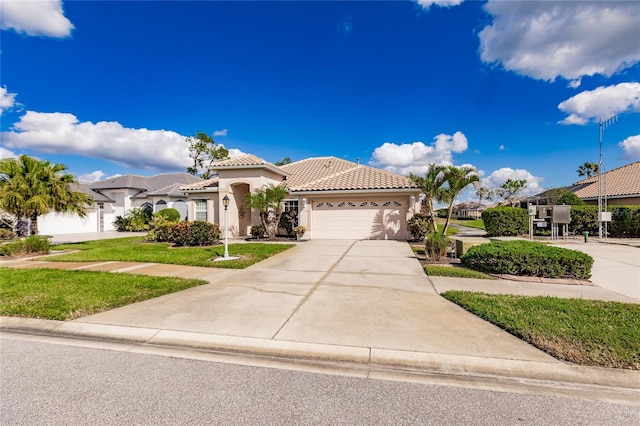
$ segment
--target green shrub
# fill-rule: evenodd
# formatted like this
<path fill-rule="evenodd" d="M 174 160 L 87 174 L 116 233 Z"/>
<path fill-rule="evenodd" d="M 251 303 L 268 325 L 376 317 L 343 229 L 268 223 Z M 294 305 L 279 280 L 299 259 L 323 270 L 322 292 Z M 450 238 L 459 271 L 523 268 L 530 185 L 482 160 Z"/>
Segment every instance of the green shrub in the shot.
<path fill-rule="evenodd" d="M 528 211 L 522 208 L 501 206 L 487 209 L 482 213 L 482 219 L 488 236 L 515 236 L 527 234 L 529 229 L 529 220 Z"/>
<path fill-rule="evenodd" d="M 576 234 L 581 234 L 584 232 L 588 232 L 592 235 L 597 235 L 599 231 L 598 220 L 598 207 L 591 205 L 585 205 L 581 206 L 572 206 L 570 211 L 571 221 L 568 228 Z"/>
<path fill-rule="evenodd" d="M 640 237 L 640 205 L 632 205 L 630 206 L 609 206 L 609 209 L 612 213 L 612 221 L 608 229 L 612 237 L 621 237 L 625 238 L 632 237 Z"/>
<path fill-rule="evenodd" d="M 447 247 L 448 243 L 448 239 L 440 233 L 436 232 L 428 234 L 425 240 L 425 251 L 426 257 L 430 260 L 434 261 L 438 261 L 446 256 Z"/>
<path fill-rule="evenodd" d="M 251 228 L 250 233 L 254 238 L 261 239 L 265 237 L 266 233 L 266 231 L 263 225 L 253 225 Z"/>
<path fill-rule="evenodd" d="M 0 228 L 0 240 L 10 240 L 14 238 L 16 236 L 15 235 L 12 229 Z"/>
<path fill-rule="evenodd" d="M 179 222 L 180 220 L 180 212 L 177 210 L 173 208 L 167 208 L 159 211 L 153 214 L 153 218 L 155 219 L 159 218 L 163 218 L 171 222 Z"/>
<path fill-rule="evenodd" d="M 23 239 L 0 245 L 0 256 L 13 256 L 35 254 L 48 254 L 50 250 L 50 244 L 49 237 L 45 236 L 32 235 Z"/>
<path fill-rule="evenodd" d="M 125 216 L 117 216 L 113 222 L 113 224 L 117 231 L 122 232 L 124 231 L 133 232 L 145 231 L 150 229 L 151 215 L 149 212 L 142 208 L 133 208 L 126 213 Z"/>
<path fill-rule="evenodd" d="M 218 244 L 220 237 L 220 231 L 218 225 L 204 221 L 198 221 L 190 222 L 184 221 L 179 223 L 171 222 L 166 222 L 159 230 L 160 238 L 168 238 L 164 241 L 172 242 L 175 246 L 208 246 Z"/>
<path fill-rule="evenodd" d="M 424 241 L 429 229 L 429 218 L 426 214 L 420 213 L 415 213 L 407 222 L 408 230 L 412 235 L 414 240 L 420 241 Z"/>
<path fill-rule="evenodd" d="M 568 192 L 564 194 L 563 194 L 558 200 L 557 204 L 561 205 L 565 205 L 578 206 L 586 205 L 586 203 L 576 195 L 574 193 Z"/>
<path fill-rule="evenodd" d="M 154 218 L 152 222 L 152 228 L 148 234 L 148 239 L 158 242 L 170 242 L 172 234 L 174 229 L 178 224 L 178 222 L 168 220 L 161 216 L 159 216 Z"/>
<path fill-rule="evenodd" d="M 461 257 L 462 264 L 473 269 L 496 274 L 502 274 L 536 276 L 554 278 L 588 279 L 591 275 L 591 270 L 593 263 L 593 258 L 582 252 L 551 246 L 536 242 L 526 241 L 498 241 L 469 248 L 466 254 Z"/>
<path fill-rule="evenodd" d="M 208 246 L 218 244 L 220 237 L 220 231 L 218 226 L 219 225 L 204 221 L 195 221 L 190 223 L 190 233 L 187 241 L 187 245 L 192 246 Z"/>

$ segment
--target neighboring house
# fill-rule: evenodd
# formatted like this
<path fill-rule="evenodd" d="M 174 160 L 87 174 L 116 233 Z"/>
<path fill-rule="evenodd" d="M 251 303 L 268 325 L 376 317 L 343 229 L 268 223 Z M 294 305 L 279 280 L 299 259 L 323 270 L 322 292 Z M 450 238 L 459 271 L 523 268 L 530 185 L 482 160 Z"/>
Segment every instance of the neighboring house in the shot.
<path fill-rule="evenodd" d="M 607 205 L 640 205 L 640 161 L 638 161 L 606 172 L 602 174 L 601 190 L 603 198 L 606 194 Z M 584 179 L 573 184 L 574 185 L 569 189 L 588 204 L 598 204 L 598 175 Z"/>
<path fill-rule="evenodd" d="M 479 219 L 482 217 L 482 213 L 487 207 L 483 205 L 476 202 L 466 202 L 454 206 L 452 212 L 452 217 L 457 218 L 468 218 Z"/>
<path fill-rule="evenodd" d="M 221 201 L 226 194 L 230 199 L 228 210 L 228 228 L 231 236 L 249 236 L 251 226 L 260 224 L 258 210 L 247 211 L 243 208 L 245 195 L 269 184 L 286 184 L 289 194 L 283 209 L 298 219 L 297 223 L 308 228 L 305 237 L 320 239 L 393 239 L 404 240 L 409 238 L 406 221 L 419 207 L 420 189 L 408 178 L 378 169 L 332 157 L 311 158 L 284 165 L 279 167 L 253 155 L 246 155 L 211 164 L 210 168 L 217 174 L 216 178 L 181 186 L 180 190 L 188 194 L 188 218 L 218 223 L 224 228 L 224 208 Z"/>
<path fill-rule="evenodd" d="M 39 233 L 47 235 L 53 235 L 69 233 L 76 233 L 99 232 L 114 230 L 113 222 L 117 216 L 123 216 L 133 208 L 143 208 L 151 213 L 167 208 L 174 208 L 180 212 L 182 220 L 187 218 L 187 199 L 185 193 L 177 189 L 181 186 L 202 181 L 203 180 L 186 173 L 172 173 L 148 177 L 133 175 L 124 175 L 89 184 L 81 184 L 73 190 L 85 192 L 94 198 L 94 204 L 89 206 L 87 215 L 84 219 L 73 213 L 57 213 L 53 212 L 38 218 Z"/>

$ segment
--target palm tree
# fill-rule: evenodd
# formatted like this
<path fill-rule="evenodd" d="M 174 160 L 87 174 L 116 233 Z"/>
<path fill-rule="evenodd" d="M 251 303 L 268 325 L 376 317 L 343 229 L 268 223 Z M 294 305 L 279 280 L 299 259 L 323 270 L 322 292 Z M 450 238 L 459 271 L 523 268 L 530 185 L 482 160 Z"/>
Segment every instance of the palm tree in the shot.
<path fill-rule="evenodd" d="M 583 165 L 579 166 L 579 167 L 577 171 L 579 177 L 585 176 L 588 178 L 595 176 L 599 173 L 599 165 L 595 163 L 591 162 L 585 162 Z"/>
<path fill-rule="evenodd" d="M 261 221 L 269 238 L 274 238 L 282 212 L 282 204 L 288 194 L 285 185 L 277 185 L 270 184 L 270 185 L 256 190 L 255 192 L 246 194 L 245 199 L 245 207 L 254 208 L 258 209 Z"/>
<path fill-rule="evenodd" d="M 439 201 L 448 202 L 447 217 L 442 234 L 445 235 L 449 225 L 455 200 L 459 193 L 468 186 L 476 182 L 480 181 L 476 168 L 468 166 L 458 167 L 451 165 L 446 168 L 443 173 L 447 186 L 440 191 L 440 197 Z"/>
<path fill-rule="evenodd" d="M 0 160 L 0 209 L 16 216 L 18 220 L 25 218 L 30 219 L 30 235 L 38 235 L 38 217 L 51 211 L 62 212 L 75 212 L 81 217 L 85 217 L 87 213 L 87 205 L 93 203 L 93 199 L 90 195 L 71 190 L 71 185 L 78 183 L 72 174 L 64 172 L 68 169 L 62 164 L 53 164 L 48 161 L 42 161 L 23 155 L 18 158 L 8 158 Z"/>
<path fill-rule="evenodd" d="M 438 198 L 440 190 L 445 181 L 443 172 L 446 168 L 445 166 L 430 164 L 428 169 L 424 177 L 418 176 L 411 173 L 409 177 L 421 190 L 425 196 L 425 201 L 427 209 L 428 221 L 428 228 L 429 232 L 436 232 L 437 230 L 434 218 L 434 211 L 433 200 Z"/>
<path fill-rule="evenodd" d="M 475 193 L 479 198 L 479 207 L 483 206 L 482 205 L 482 200 L 485 199 L 489 201 L 491 201 L 495 195 L 494 191 L 488 188 L 482 186 L 478 186 L 476 189 Z"/>

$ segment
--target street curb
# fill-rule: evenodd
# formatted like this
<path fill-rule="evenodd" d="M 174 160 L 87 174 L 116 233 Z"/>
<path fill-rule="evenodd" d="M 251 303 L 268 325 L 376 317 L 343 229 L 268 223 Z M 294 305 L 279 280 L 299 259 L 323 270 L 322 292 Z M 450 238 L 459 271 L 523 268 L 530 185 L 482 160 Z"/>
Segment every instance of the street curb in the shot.
<path fill-rule="evenodd" d="M 134 327 L 1 316 L 0 321 L 0 331 L 91 340 L 106 341 L 191 349 L 274 358 L 285 360 L 327 363 L 347 363 L 355 367 L 425 373 L 513 380 L 520 381 L 524 380 L 616 388 L 626 392 L 637 393 L 640 400 L 640 371 L 572 365 L 559 361 L 545 362 L 430 353 L 363 347 L 356 347 L 242 337 Z"/>

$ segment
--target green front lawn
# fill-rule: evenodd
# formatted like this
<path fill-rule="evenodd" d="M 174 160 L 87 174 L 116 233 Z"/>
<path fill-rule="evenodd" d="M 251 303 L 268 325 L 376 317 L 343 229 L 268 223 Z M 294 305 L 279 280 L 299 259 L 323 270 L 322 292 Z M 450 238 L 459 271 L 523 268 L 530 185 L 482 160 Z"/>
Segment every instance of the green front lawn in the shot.
<path fill-rule="evenodd" d="M 428 276 L 442 276 L 447 277 L 470 278 L 494 280 L 497 280 L 497 278 L 487 274 L 477 271 L 460 266 L 450 266 L 430 265 L 428 264 L 423 267 Z"/>
<path fill-rule="evenodd" d="M 49 269 L 22 269 L 0 268 L 0 315 L 41 318 L 56 320 L 70 320 L 104 311 L 208 283 L 204 280 L 135 275 L 120 273 L 85 271 L 69 271 Z"/>
<path fill-rule="evenodd" d="M 229 244 L 229 255 L 239 257 L 240 260 L 215 262 L 212 260 L 224 255 L 224 245 L 209 247 L 186 247 L 174 248 L 168 243 L 146 242 L 143 237 L 128 237 L 122 238 L 92 241 L 54 246 L 52 250 L 80 250 L 79 252 L 62 254 L 50 257 L 46 260 L 55 261 L 120 261 L 173 264 L 196 266 L 242 269 L 295 246 L 291 244 L 265 243 L 241 243 Z"/>
<path fill-rule="evenodd" d="M 457 291 L 449 291 L 441 295 L 478 316 L 502 328 L 517 337 L 562 360 L 584 365 L 640 370 L 640 305 L 579 299 L 564 299 L 549 297 L 529 297 L 510 295 L 494 295 Z"/>
<path fill-rule="evenodd" d="M 485 230 L 484 223 L 482 219 L 464 220 L 456 219 L 452 219 L 451 222 L 453 224 L 484 230 Z"/>

